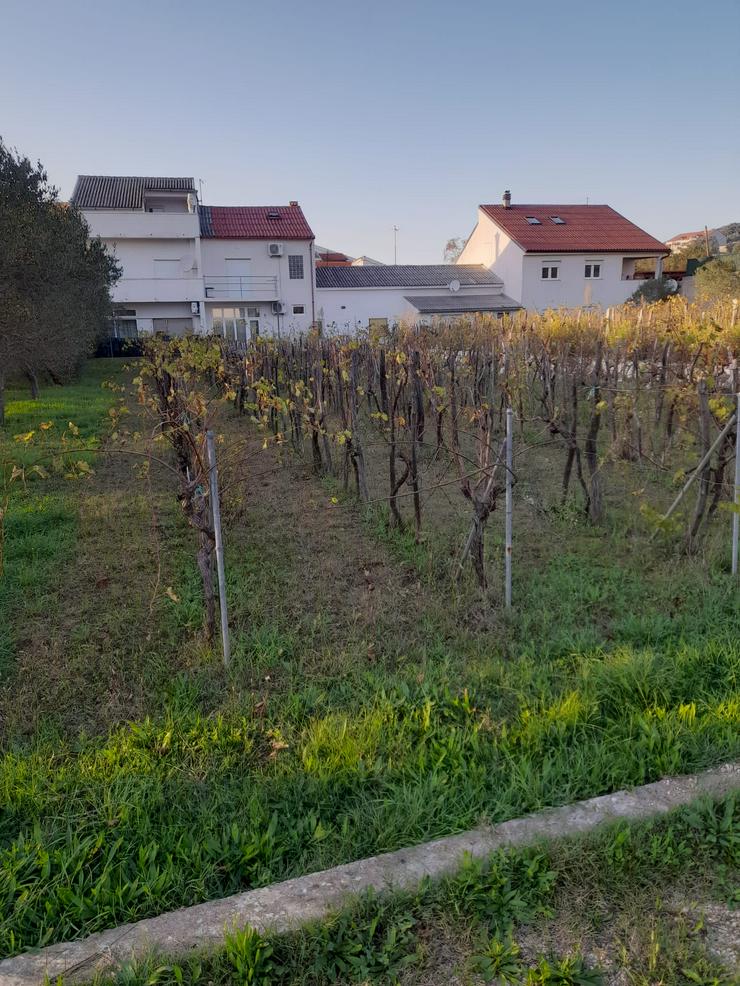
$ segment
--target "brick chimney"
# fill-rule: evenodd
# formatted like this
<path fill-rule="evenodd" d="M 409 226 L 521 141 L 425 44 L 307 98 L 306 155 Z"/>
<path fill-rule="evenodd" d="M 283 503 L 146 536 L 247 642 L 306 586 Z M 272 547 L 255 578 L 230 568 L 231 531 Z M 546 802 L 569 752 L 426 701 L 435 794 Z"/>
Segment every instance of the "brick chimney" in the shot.
<path fill-rule="evenodd" d="M 511 194 L 510 190 L 506 190 L 503 195 L 503 207 L 507 209 L 511 207 Z"/>
<path fill-rule="evenodd" d="M 290 200 L 289 205 L 293 207 L 298 206 L 298 201 L 294 200 Z"/>

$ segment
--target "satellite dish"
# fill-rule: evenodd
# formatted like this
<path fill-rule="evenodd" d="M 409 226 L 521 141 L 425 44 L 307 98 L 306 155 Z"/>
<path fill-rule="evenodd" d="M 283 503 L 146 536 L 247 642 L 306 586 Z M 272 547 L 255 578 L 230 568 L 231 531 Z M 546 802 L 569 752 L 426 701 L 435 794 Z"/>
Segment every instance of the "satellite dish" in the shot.
<path fill-rule="evenodd" d="M 453 294 L 459 291 L 461 286 L 459 280 L 453 279 L 449 284 L 449 289 Z"/>
<path fill-rule="evenodd" d="M 675 293 L 678 291 L 679 285 L 678 281 L 674 279 L 670 278 L 665 280 L 665 286 L 667 290 L 671 293 Z"/>

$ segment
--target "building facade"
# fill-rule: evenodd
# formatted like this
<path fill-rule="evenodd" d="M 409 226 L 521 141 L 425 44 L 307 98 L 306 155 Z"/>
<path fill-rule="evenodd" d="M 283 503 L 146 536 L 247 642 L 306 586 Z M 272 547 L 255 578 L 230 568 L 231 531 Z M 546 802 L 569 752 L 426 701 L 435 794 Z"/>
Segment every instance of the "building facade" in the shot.
<path fill-rule="evenodd" d="M 655 260 L 657 276 L 661 275 L 663 257 L 669 253 L 666 246 L 606 205 L 520 205 L 511 203 L 510 193 L 505 192 L 502 205 L 480 205 L 478 211 L 478 222 L 459 257 L 457 264 L 481 263 L 503 278 L 508 293 L 526 308 L 540 310 L 563 307 L 599 306 L 606 307 L 623 304 L 642 282 L 634 277 L 637 260 Z"/>
<path fill-rule="evenodd" d="M 170 335 L 215 332 L 243 341 L 251 335 L 293 333 L 308 330 L 315 320 L 313 234 L 297 202 L 284 206 L 233 207 L 207 207 L 199 205 L 192 178 L 156 177 L 79 176 L 70 202 L 83 212 L 92 235 L 99 236 L 119 261 L 123 275 L 112 291 L 115 312 L 114 333 L 120 337 L 160 331 Z"/>
<path fill-rule="evenodd" d="M 518 303 L 504 293 L 504 284 L 500 277 L 482 264 L 461 265 L 391 265 L 319 266 L 316 270 L 316 302 L 317 320 L 326 334 L 352 334 L 375 327 L 383 328 L 402 321 L 419 322 L 437 316 L 457 316 L 481 312 L 499 315 L 519 309 Z"/>

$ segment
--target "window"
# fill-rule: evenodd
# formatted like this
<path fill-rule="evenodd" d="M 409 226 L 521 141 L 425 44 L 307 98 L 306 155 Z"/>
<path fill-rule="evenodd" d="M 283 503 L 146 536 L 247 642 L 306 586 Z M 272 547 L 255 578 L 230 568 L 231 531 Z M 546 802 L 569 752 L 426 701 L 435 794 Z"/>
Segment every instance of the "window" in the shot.
<path fill-rule="evenodd" d="M 250 306 L 246 308 L 247 313 L 247 317 L 251 319 L 259 318 L 260 311 L 258 306 Z"/>
<path fill-rule="evenodd" d="M 565 224 L 565 220 L 559 216 L 550 216 L 550 220 L 555 224 Z"/>
<path fill-rule="evenodd" d="M 305 312 L 305 306 L 301 305 L 294 305 L 292 309 L 293 315 L 303 315 Z"/>
<path fill-rule="evenodd" d="M 541 278 L 553 280 L 554 279 L 558 279 L 559 275 L 559 266 L 554 266 L 549 265 L 547 266 L 543 266 L 541 270 Z"/>
<path fill-rule="evenodd" d="M 235 341 L 246 342 L 247 338 L 247 321 L 251 319 L 252 315 L 258 315 L 258 308 L 214 308 L 212 312 L 212 329 L 213 333 Z M 253 322 L 249 321 L 250 331 L 253 331 Z"/>
<path fill-rule="evenodd" d="M 192 317 L 170 317 L 156 318 L 153 318 L 153 330 L 155 334 L 162 334 L 171 337 L 181 337 L 192 333 L 193 329 Z"/>
<path fill-rule="evenodd" d="M 303 279 L 304 275 L 304 259 L 302 255 L 288 255 L 289 277 L 291 279 Z"/>
<path fill-rule="evenodd" d="M 596 279 L 600 278 L 600 263 L 587 263 L 585 266 L 584 275 L 586 279 Z"/>
<path fill-rule="evenodd" d="M 114 338 L 123 339 L 134 338 L 138 338 L 137 322 L 135 318 L 123 317 L 114 317 L 112 333 Z"/>
<path fill-rule="evenodd" d="M 525 217 L 527 223 L 531 225 L 540 225 L 541 221 L 537 218 L 532 216 Z"/>

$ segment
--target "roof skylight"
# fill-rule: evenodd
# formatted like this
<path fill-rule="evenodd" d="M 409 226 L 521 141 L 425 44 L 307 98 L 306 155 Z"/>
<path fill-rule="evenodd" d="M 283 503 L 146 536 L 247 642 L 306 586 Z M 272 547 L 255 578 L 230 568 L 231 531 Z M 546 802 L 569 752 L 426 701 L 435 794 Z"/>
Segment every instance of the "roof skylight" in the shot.
<path fill-rule="evenodd" d="M 540 225 L 541 221 L 537 218 L 532 216 L 528 216 L 524 218 L 526 218 L 526 222 L 531 225 Z"/>
<path fill-rule="evenodd" d="M 565 224 L 565 220 L 562 217 L 558 216 L 550 216 L 551 221 L 555 224 Z"/>

